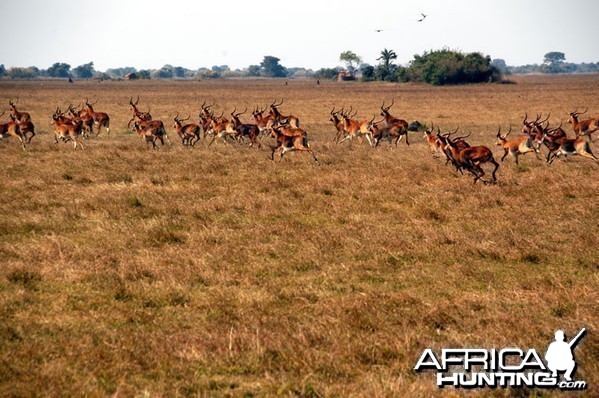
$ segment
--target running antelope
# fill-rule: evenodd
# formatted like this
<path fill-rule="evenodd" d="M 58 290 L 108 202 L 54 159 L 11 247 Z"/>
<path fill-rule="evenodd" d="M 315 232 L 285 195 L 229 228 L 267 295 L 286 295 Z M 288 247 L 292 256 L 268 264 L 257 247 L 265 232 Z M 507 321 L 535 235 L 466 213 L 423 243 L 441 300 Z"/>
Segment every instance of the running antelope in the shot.
<path fill-rule="evenodd" d="M 149 109 L 148 112 L 143 112 L 139 111 L 137 107 L 140 98 L 138 95 L 137 98 L 135 102 L 133 100 L 131 96 L 130 99 L 130 108 L 133 117 L 137 117 L 144 120 L 152 120 L 152 117 Z"/>
<path fill-rule="evenodd" d="M 16 107 L 17 103 L 18 105 L 18 98 L 16 103 L 15 104 L 12 100 L 9 100 L 9 105 L 11 112 L 12 117 L 13 115 L 13 120 L 20 122 L 30 121 L 31 119 L 29 113 L 23 112 L 19 112 Z"/>
<path fill-rule="evenodd" d="M 279 112 L 278 107 L 283 104 L 284 100 L 282 99 L 280 103 L 276 104 L 276 99 L 270 106 L 270 113 L 275 121 L 276 122 L 282 125 L 288 125 L 294 128 L 299 128 L 299 119 L 295 116 L 291 115 L 285 116 Z"/>
<path fill-rule="evenodd" d="M 81 119 L 77 120 L 72 120 L 64 117 L 61 111 L 57 108 L 52 117 L 51 125 L 54 125 L 55 129 L 55 144 L 58 144 L 59 137 L 64 142 L 73 141 L 74 148 L 75 150 L 79 144 L 82 150 L 84 149 L 81 138 L 82 130 L 82 123 Z"/>
<path fill-rule="evenodd" d="M 350 107 L 350 111 L 346 113 L 341 113 L 344 131 L 348 134 L 340 141 L 337 143 L 340 144 L 349 139 L 350 143 L 353 142 L 353 138 L 356 137 L 361 145 L 362 143 L 362 137 L 366 137 L 370 145 L 373 146 L 373 139 L 372 126 L 375 116 L 370 120 L 365 120 L 359 121 L 351 118 L 350 114 L 352 109 Z"/>
<path fill-rule="evenodd" d="M 572 126 L 577 138 L 586 134 L 592 142 L 592 133 L 596 132 L 599 128 L 599 118 L 592 118 L 580 121 L 578 120 L 578 116 L 587 112 L 588 108 L 583 112 L 578 112 L 576 109 L 574 112 L 570 112 L 568 121 Z"/>
<path fill-rule="evenodd" d="M 260 131 L 257 125 L 248 123 L 242 123 L 238 116 L 247 113 L 247 108 L 242 112 L 236 114 L 236 107 L 233 112 L 231 112 L 232 121 L 236 132 L 238 141 L 243 141 L 246 136 L 250 141 L 249 148 L 256 144 L 257 149 L 261 149 L 261 144 L 258 140 L 259 135 Z"/>
<path fill-rule="evenodd" d="M 86 102 L 87 112 L 93 119 L 97 127 L 97 135 L 101 134 L 100 133 L 101 127 L 105 127 L 107 135 L 110 133 L 110 119 L 107 113 L 101 112 L 95 112 L 92 106 L 96 104 L 98 101 L 97 99 L 96 102 L 90 104 L 86 97 Z"/>
<path fill-rule="evenodd" d="M 501 160 L 503 162 L 505 158 L 508 154 L 513 157 L 516 164 L 518 164 L 518 157 L 525 154 L 530 152 L 534 152 L 538 160 L 539 158 L 537 151 L 534 147 L 530 135 L 522 136 L 510 141 L 507 140 L 508 135 L 512 132 L 511 125 L 510 124 L 510 129 L 505 135 L 501 136 L 501 128 L 500 126 L 496 136 L 497 140 L 495 145 L 503 147 L 504 153 Z"/>
<path fill-rule="evenodd" d="M 171 143 L 165 128 L 163 122 L 159 120 L 143 120 L 139 118 L 135 117 L 131 120 L 134 121 L 134 129 L 142 139 L 147 143 L 152 143 L 153 149 L 157 149 L 156 141 L 159 139 L 163 146 L 165 144 L 164 140 L 166 139 L 167 143 L 171 146 Z"/>
<path fill-rule="evenodd" d="M 26 138 L 24 134 L 22 133 L 18 123 L 13 120 L 4 123 L 0 123 L 0 140 L 11 136 L 18 139 L 20 143 L 23 150 L 25 150 L 25 140 Z M 1 112 L 0 116 L 3 116 L 5 112 Z"/>
<path fill-rule="evenodd" d="M 73 108 L 72 104 L 69 104 L 67 111 L 68 114 L 72 120 L 77 119 L 77 118 L 81 119 L 85 128 L 85 135 L 89 138 L 89 134 L 93 133 L 93 129 L 94 121 L 92 116 L 90 116 L 86 109 L 82 109 L 78 111 Z"/>
<path fill-rule="evenodd" d="M 380 115 L 384 117 L 382 123 L 382 127 L 379 127 L 379 136 L 375 140 L 377 147 L 381 140 L 387 138 L 391 144 L 394 137 L 396 147 L 398 143 L 403 137 L 405 135 L 406 139 L 406 144 L 409 145 L 408 132 L 408 127 L 409 125 L 406 120 L 400 119 L 393 116 L 389 113 L 389 109 L 395 104 L 393 99 L 391 105 L 385 107 L 384 101 L 381 107 L 381 111 Z"/>
<path fill-rule="evenodd" d="M 565 157 L 570 156 L 579 155 L 593 160 L 599 164 L 599 159 L 592 153 L 589 142 L 583 138 L 576 138 L 572 139 L 564 137 L 557 138 L 551 135 L 546 131 L 538 141 L 540 143 L 549 143 L 548 147 L 550 145 L 557 148 L 550 157 L 548 155 L 548 163 L 551 164 L 558 156 L 564 155 Z"/>
<path fill-rule="evenodd" d="M 345 132 L 344 128 L 344 124 L 342 120 L 338 118 L 338 114 L 343 112 L 343 108 L 339 111 L 335 112 L 335 107 L 333 107 L 333 108 L 330 112 L 330 116 L 329 121 L 331 121 L 336 129 L 337 133 L 333 140 L 333 142 L 335 142 L 339 143 L 339 140 L 346 135 Z"/>
<path fill-rule="evenodd" d="M 482 164 L 489 163 L 494 164 L 494 169 L 492 173 L 492 183 L 496 183 L 496 172 L 500 165 L 494 159 L 492 151 L 485 146 L 480 146 L 468 147 L 460 151 L 450 138 L 446 138 L 447 143 L 445 149 L 449 151 L 456 163 L 466 170 L 473 174 L 475 183 L 485 175 L 485 173 L 481 166 Z M 487 183 L 484 179 L 483 182 Z"/>
<path fill-rule="evenodd" d="M 540 152 L 541 145 L 546 145 L 544 146 L 549 150 L 545 161 L 549 162 L 550 158 L 555 152 L 559 150 L 560 144 L 556 142 L 557 139 L 562 138 L 567 138 L 566 132 L 561 128 L 562 124 L 560 121 L 560 125 L 556 128 L 550 129 L 547 127 L 535 126 L 533 129 L 533 144 L 535 144 L 536 150 Z M 543 138 L 544 133 L 551 137 L 545 140 Z"/>
<path fill-rule="evenodd" d="M 279 161 L 281 161 L 283 156 L 286 152 L 299 151 L 308 152 L 317 164 L 321 165 L 310 147 L 307 137 L 307 132 L 303 129 L 286 126 L 276 125 L 278 126 L 273 126 L 272 133 L 272 137 L 276 139 L 276 146 L 271 146 L 271 158 L 274 162 L 275 157 L 275 153 L 279 153 Z"/>
<path fill-rule="evenodd" d="M 274 117 L 271 113 L 264 115 L 265 110 L 260 108 L 259 110 L 257 106 L 250 119 L 251 120 L 255 121 L 257 125 L 261 135 L 267 135 L 271 134 L 273 127 L 275 123 Z"/>
<path fill-rule="evenodd" d="M 185 119 L 179 119 L 178 111 L 174 119 L 174 128 L 177 134 L 182 140 L 182 146 L 193 146 L 200 140 L 201 128 L 196 124 L 191 123 L 184 125 L 181 123 L 190 119 L 190 115 Z"/>

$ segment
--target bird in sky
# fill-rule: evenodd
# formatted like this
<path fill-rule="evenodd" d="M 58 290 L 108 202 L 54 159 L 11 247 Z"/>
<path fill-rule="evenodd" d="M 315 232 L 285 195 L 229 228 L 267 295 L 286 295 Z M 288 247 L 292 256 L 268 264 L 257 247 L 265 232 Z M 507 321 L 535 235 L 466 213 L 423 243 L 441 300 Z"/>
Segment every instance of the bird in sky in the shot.
<path fill-rule="evenodd" d="M 382 29 L 375 29 L 374 31 L 378 33 L 382 32 L 384 30 Z"/>
<path fill-rule="evenodd" d="M 421 12 L 422 18 L 416 21 L 419 22 L 421 22 L 428 16 L 426 15 L 422 13 Z"/>

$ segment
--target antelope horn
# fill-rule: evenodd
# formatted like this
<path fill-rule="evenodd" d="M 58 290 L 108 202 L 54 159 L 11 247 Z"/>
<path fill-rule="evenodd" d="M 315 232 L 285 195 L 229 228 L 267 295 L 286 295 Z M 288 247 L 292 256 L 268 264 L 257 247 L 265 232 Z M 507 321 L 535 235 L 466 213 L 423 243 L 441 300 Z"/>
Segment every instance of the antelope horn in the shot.
<path fill-rule="evenodd" d="M 545 120 L 539 121 L 540 125 L 541 124 L 545 122 L 549 119 L 550 115 L 550 114 L 549 112 Z"/>
<path fill-rule="evenodd" d="M 334 114 L 335 108 L 335 107 L 334 105 L 331 111 L 330 110 L 330 114 L 332 117 L 335 113 Z"/>
<path fill-rule="evenodd" d="M 178 114 L 179 116 L 178 112 L 176 112 L 176 116 L 174 117 L 174 121 L 177 122 L 178 122 Z"/>
<path fill-rule="evenodd" d="M 525 113 L 525 117 L 522 123 L 525 125 L 526 125 L 527 119 L 527 113 Z"/>
<path fill-rule="evenodd" d="M 188 114 L 188 117 L 184 119 L 180 120 L 182 121 L 185 121 L 190 119 L 190 114 Z"/>
<path fill-rule="evenodd" d="M 533 124 L 536 124 L 540 119 L 542 115 L 543 114 L 537 114 L 535 121 L 534 120 Z"/>
<path fill-rule="evenodd" d="M 447 134 L 447 138 L 448 137 L 458 132 L 459 128 L 459 126 L 458 126 L 455 131 Z"/>
<path fill-rule="evenodd" d="M 392 99 L 392 101 L 391 106 L 390 104 L 387 108 L 388 111 L 394 104 L 394 99 Z"/>
<path fill-rule="evenodd" d="M 496 137 L 499 138 L 501 137 L 501 129 L 500 124 L 498 130 Z"/>
<path fill-rule="evenodd" d="M 128 123 L 127 128 L 130 128 L 131 121 L 132 123 L 134 120 L 134 118 L 132 118 Z"/>
<path fill-rule="evenodd" d="M 586 110 L 578 114 L 584 114 L 588 111 L 588 107 L 585 109 Z"/>
<path fill-rule="evenodd" d="M 280 103 L 275 106 L 275 107 L 279 107 L 280 106 L 284 103 L 284 99 L 282 98 Z"/>
<path fill-rule="evenodd" d="M 140 98 L 138 94 L 137 99 L 135 102 L 135 105 L 137 105 L 139 101 Z"/>
<path fill-rule="evenodd" d="M 234 107 L 234 109 L 231 113 L 232 116 L 236 111 L 236 107 Z"/>
<path fill-rule="evenodd" d="M 246 113 L 247 111 L 247 107 L 245 107 L 244 111 L 240 113 L 237 114 L 237 116 L 239 116 Z"/>
<path fill-rule="evenodd" d="M 455 141 L 460 140 L 466 138 L 468 138 L 471 134 L 471 132 L 468 132 L 466 135 L 462 136 L 454 137 L 453 140 Z"/>
<path fill-rule="evenodd" d="M 507 137 L 512 131 L 512 127 L 510 123 L 510 127 L 508 133 L 504 136 Z"/>

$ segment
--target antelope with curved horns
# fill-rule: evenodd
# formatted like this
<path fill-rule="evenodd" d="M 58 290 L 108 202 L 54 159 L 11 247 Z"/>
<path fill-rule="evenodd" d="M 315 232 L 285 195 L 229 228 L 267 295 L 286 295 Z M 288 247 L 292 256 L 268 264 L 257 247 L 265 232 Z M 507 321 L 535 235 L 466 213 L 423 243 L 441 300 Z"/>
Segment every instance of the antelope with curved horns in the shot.
<path fill-rule="evenodd" d="M 572 126 L 577 138 L 586 134 L 592 142 L 592 133 L 596 132 L 599 128 L 599 118 L 590 118 L 585 120 L 579 121 L 578 116 L 587 112 L 589 108 L 586 108 L 584 112 L 578 112 L 576 109 L 574 112 L 570 112 L 568 121 Z"/>
<path fill-rule="evenodd" d="M 548 165 L 550 164 L 559 156 L 564 155 L 565 157 L 570 156 L 579 155 L 593 160 L 599 165 L 599 159 L 592 153 L 589 142 L 585 139 L 579 137 L 572 139 L 564 137 L 559 137 L 552 135 L 547 131 L 538 139 L 539 144 L 544 142 L 550 150 L 550 153 L 547 158 Z M 556 150 L 551 151 L 552 148 Z"/>
<path fill-rule="evenodd" d="M 16 121 L 22 122 L 31 120 L 30 114 L 25 112 L 19 112 L 16 107 L 16 104 L 18 104 L 18 99 L 17 97 L 17 102 L 15 103 L 11 100 L 9 100 L 9 105 L 11 112 L 13 120 Z"/>
<path fill-rule="evenodd" d="M 332 122 L 337 131 L 337 135 L 333 138 L 333 142 L 339 143 L 339 140 L 343 137 L 345 137 L 346 133 L 344 129 L 344 124 L 342 120 L 338 118 L 337 114 L 342 113 L 343 113 L 343 109 L 342 107 L 340 111 L 335 111 L 335 107 L 334 106 L 330 112 L 330 116 L 329 121 Z"/>
<path fill-rule="evenodd" d="M 396 147 L 398 143 L 403 137 L 405 134 L 406 140 L 406 144 L 409 145 L 408 130 L 409 125 L 407 121 L 393 116 L 389 113 L 389 109 L 394 105 L 394 98 L 389 106 L 385 107 L 385 102 L 380 106 L 381 111 L 380 115 L 384 118 L 383 122 L 384 124 L 383 129 L 379 128 L 379 134 L 378 138 L 375 138 L 376 146 L 378 146 L 381 140 L 385 138 L 389 139 L 391 145 L 393 137 L 394 138 Z"/>
<path fill-rule="evenodd" d="M 447 143 L 445 149 L 449 150 L 456 163 L 461 167 L 473 174 L 475 183 L 485 175 L 485 173 L 481 166 L 482 164 L 489 163 L 494 164 L 494 169 L 492 172 L 492 183 L 496 183 L 496 172 L 500 165 L 494 159 L 492 151 L 485 146 L 480 146 L 468 147 L 462 150 L 459 150 L 449 137 L 446 139 Z M 484 179 L 483 182 L 488 183 Z"/>
<path fill-rule="evenodd" d="M 165 138 L 170 147 L 171 143 L 165 128 L 163 122 L 159 120 L 145 120 L 138 117 L 135 117 L 131 120 L 134 121 L 134 129 L 142 139 L 142 141 L 146 141 L 147 144 L 152 143 L 153 149 L 157 149 L 156 141 L 159 139 L 163 146 L 166 143 L 164 142 Z"/>
<path fill-rule="evenodd" d="M 83 124 L 81 119 L 76 120 L 72 120 L 65 117 L 58 107 L 52 117 L 51 125 L 54 125 L 55 129 L 55 144 L 58 144 L 59 137 L 64 142 L 73 141 L 74 149 L 79 145 L 83 151 L 84 147 L 81 139 L 82 131 L 82 126 Z"/>
<path fill-rule="evenodd" d="M 68 104 L 67 113 L 70 116 L 71 120 L 81 119 L 86 130 L 84 134 L 85 138 L 89 138 L 89 134 L 93 133 L 93 129 L 94 121 L 92 116 L 88 113 L 86 109 L 78 110 L 74 109 L 72 104 Z"/>
<path fill-rule="evenodd" d="M 142 112 L 138 110 L 137 106 L 140 98 L 138 94 L 136 101 L 133 101 L 132 97 L 130 97 L 130 108 L 133 117 L 138 117 L 139 119 L 148 120 L 152 120 L 152 117 L 149 109 L 148 112 Z"/>
<path fill-rule="evenodd" d="M 505 158 L 508 154 L 513 157 L 516 164 L 518 164 L 518 157 L 525 154 L 530 152 L 534 152 L 538 160 L 539 158 L 537 151 L 534 147 L 532 141 L 531 136 L 527 135 L 519 137 L 513 140 L 508 141 L 507 138 L 512 131 L 511 124 L 509 130 L 505 135 L 501 136 L 501 129 L 500 125 L 496 137 L 496 145 L 502 147 L 504 151 L 501 161 L 503 162 Z"/>
<path fill-rule="evenodd" d="M 299 119 L 295 116 L 291 115 L 285 116 L 279 112 L 278 107 L 283 104 L 284 100 L 282 98 L 280 103 L 276 104 L 276 99 L 270 106 L 270 113 L 273 117 L 276 122 L 280 124 L 285 124 L 289 125 L 294 128 L 299 128 Z"/>
<path fill-rule="evenodd" d="M 546 157 L 546 161 L 549 162 L 550 158 L 555 152 L 559 150 L 560 145 L 554 140 L 561 138 L 567 138 L 566 132 L 562 128 L 562 123 L 560 120 L 560 125 L 557 127 L 550 130 L 548 126 L 544 127 L 540 126 L 535 126 L 532 133 L 533 145 L 535 145 L 535 149 L 539 152 L 542 144 L 548 149 L 548 153 Z M 543 140 L 543 136 L 545 134 L 550 135 L 550 139 Z"/>
<path fill-rule="evenodd" d="M 284 154 L 287 152 L 297 151 L 308 152 L 319 166 L 321 164 L 312 150 L 309 144 L 306 131 L 302 129 L 285 126 L 278 125 L 273 126 L 271 136 L 276 139 L 276 146 L 271 146 L 271 158 L 274 162 L 275 157 L 275 153 L 279 153 L 279 161 L 281 161 Z"/>
<path fill-rule="evenodd" d="M 252 147 L 255 143 L 258 150 L 261 148 L 261 143 L 257 140 L 260 134 L 260 130 L 257 124 L 246 123 L 242 123 L 238 116 L 247 113 L 247 106 L 243 112 L 236 113 L 236 107 L 231 114 L 232 120 L 237 136 L 238 141 L 243 142 L 245 137 L 249 137 L 250 141 L 249 147 Z"/>
<path fill-rule="evenodd" d="M 182 140 L 182 146 L 193 146 L 200 140 L 201 128 L 196 124 L 191 123 L 184 125 L 181 123 L 190 119 L 190 115 L 184 119 L 179 119 L 178 111 L 174 119 L 174 124 L 173 126 L 177 134 Z"/>
<path fill-rule="evenodd" d="M 261 136 L 268 135 L 272 133 L 272 128 L 275 124 L 275 120 L 274 116 L 270 113 L 264 115 L 265 110 L 257 107 L 252 113 L 250 120 L 255 121 L 259 129 Z"/>
<path fill-rule="evenodd" d="M 101 112 L 95 112 L 93 107 L 98 101 L 90 104 L 87 98 L 86 99 L 87 113 L 92 117 L 97 127 L 97 135 L 101 134 L 100 133 L 101 127 L 105 127 L 107 135 L 110 133 L 110 119 L 107 113 Z"/>
<path fill-rule="evenodd" d="M 357 114 L 357 110 L 354 115 L 350 115 L 352 110 L 350 107 L 350 111 L 346 113 L 341 113 L 344 131 L 348 134 L 340 141 L 337 143 L 340 144 L 348 139 L 351 144 L 356 136 L 360 144 L 363 142 L 362 137 L 366 137 L 367 140 L 370 146 L 373 146 L 373 140 L 372 125 L 376 116 L 374 114 L 372 119 L 368 120 L 363 120 L 359 121 L 351 118 Z"/>
<path fill-rule="evenodd" d="M 11 136 L 18 139 L 20 143 L 23 150 L 26 150 L 25 143 L 26 135 L 21 131 L 19 123 L 14 119 L 13 119 L 11 114 L 11 120 L 4 123 L 0 123 L 0 139 L 3 139 L 7 137 Z M 0 117 L 4 115 L 4 110 L 0 116 Z M 26 143 L 30 143 L 31 138 L 30 138 L 28 142 Z"/>
<path fill-rule="evenodd" d="M 436 134 L 438 142 L 441 147 L 446 160 L 445 165 L 447 165 L 450 161 L 456 170 L 463 174 L 462 167 L 456 160 L 453 156 L 452 152 L 444 148 L 447 146 L 447 141 L 450 140 L 457 150 L 458 152 L 471 146 L 465 141 L 465 138 L 469 137 L 471 133 L 470 132 L 465 135 L 451 138 L 452 135 L 457 133 L 459 129 L 459 125 L 453 132 L 447 133 L 442 135 L 439 127 L 437 127 L 437 134 Z"/>

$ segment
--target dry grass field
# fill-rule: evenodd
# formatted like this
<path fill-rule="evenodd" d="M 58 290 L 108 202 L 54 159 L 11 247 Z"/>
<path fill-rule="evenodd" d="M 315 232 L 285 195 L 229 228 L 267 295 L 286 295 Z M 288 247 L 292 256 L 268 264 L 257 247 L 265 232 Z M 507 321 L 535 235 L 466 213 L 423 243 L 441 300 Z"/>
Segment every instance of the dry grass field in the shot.
<path fill-rule="evenodd" d="M 528 153 L 517 168 L 509 158 L 500 165 L 497 185 L 475 184 L 430 155 L 421 133 L 410 133 L 411 146 L 335 145 L 328 113 L 333 106 L 353 106 L 362 118 L 371 118 L 383 101 L 396 100 L 391 114 L 452 130 L 471 131 L 470 143 L 491 146 L 498 161 L 503 151 L 495 145 L 496 126 L 520 128 L 524 114 L 551 113 L 552 125 L 562 120 L 570 134 L 566 111 L 588 107 L 593 116 L 599 115 L 599 75 L 556 77 L 512 77 L 518 84 L 447 87 L 383 84 L 284 81 L 104 82 L 0 81 L 0 109 L 8 109 L 8 99 L 19 97 L 18 109 L 29 112 L 39 132 L 25 153 L 13 138 L 0 143 L 0 396 L 68 395 L 165 396 L 424 396 L 462 392 L 451 389 L 439 390 L 433 373 L 414 374 L 413 368 L 424 348 L 520 347 L 544 353 L 556 330 L 563 329 L 569 338 L 584 326 L 589 332 L 576 349 L 577 379 L 588 381 L 587 395 L 599 395 L 599 165 L 579 157 L 547 164 Z M 153 151 L 127 128 L 130 97 L 139 95 L 141 110 L 149 109 L 171 129 L 175 112 L 195 118 L 204 99 L 216 102 L 216 112 L 263 105 L 284 97 L 283 112 L 298 115 L 322 164 L 317 166 L 306 153 L 288 153 L 279 164 L 270 160 L 270 150 L 201 142 L 193 148 L 184 148 L 172 132 L 173 146 Z M 55 108 L 80 103 L 87 97 L 99 99 L 94 109 L 111 114 L 111 134 L 84 141 L 85 149 L 74 151 L 71 144 L 54 144 L 51 116 Z M 553 395 L 555 391 L 479 390 L 479 394 L 501 396 Z"/>

